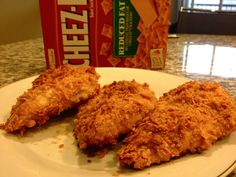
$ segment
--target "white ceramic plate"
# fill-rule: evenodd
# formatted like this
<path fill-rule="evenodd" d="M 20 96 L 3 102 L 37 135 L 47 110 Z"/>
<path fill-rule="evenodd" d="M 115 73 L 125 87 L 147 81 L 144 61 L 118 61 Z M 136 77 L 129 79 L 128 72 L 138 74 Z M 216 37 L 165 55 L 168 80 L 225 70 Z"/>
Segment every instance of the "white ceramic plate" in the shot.
<path fill-rule="evenodd" d="M 160 165 L 156 165 L 141 171 L 137 171 L 119 168 L 119 163 L 117 162 L 115 152 L 111 151 L 102 159 L 96 158 L 89 158 L 77 148 L 72 132 L 73 126 L 72 122 L 73 120 L 73 115 L 63 115 L 59 120 L 51 121 L 45 126 L 27 132 L 24 137 L 9 135 L 2 131 L 0 133 L 0 177 L 14 177 L 18 176 L 27 177 L 76 177 L 80 176 L 87 177 L 110 177 L 114 176 L 125 177 L 129 176 L 138 177 L 178 177 L 182 176 L 201 177 L 208 177 L 225 176 L 235 167 L 236 153 L 236 132 L 218 142 L 210 149 L 198 155 L 188 155 L 176 160 L 171 161 Z M 134 79 L 139 82 L 147 82 L 155 92 L 157 96 L 187 81 L 187 79 L 159 72 L 136 69 L 106 68 L 97 68 L 97 72 L 101 75 L 100 84 L 108 84 L 115 80 L 130 80 Z M 16 82 L 0 89 L 0 121 L 3 122 L 8 118 L 11 107 L 16 101 L 16 98 L 23 93 L 26 89 L 31 87 L 31 83 L 36 77 L 32 77 L 27 79 Z"/>

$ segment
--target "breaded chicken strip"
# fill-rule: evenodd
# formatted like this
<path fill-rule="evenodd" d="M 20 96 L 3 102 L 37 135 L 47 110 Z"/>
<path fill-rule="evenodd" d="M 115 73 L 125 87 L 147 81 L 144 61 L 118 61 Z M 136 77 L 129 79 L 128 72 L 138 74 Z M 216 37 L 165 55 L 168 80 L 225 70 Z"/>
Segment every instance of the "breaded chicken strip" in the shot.
<path fill-rule="evenodd" d="M 45 123 L 49 118 L 58 115 L 63 111 L 73 107 L 82 101 L 86 100 L 96 94 L 99 88 L 98 80 L 99 76 L 93 67 L 79 68 L 74 67 L 69 65 L 64 65 L 56 69 L 47 71 L 36 79 L 33 83 L 33 87 L 27 91 L 22 95 L 18 98 L 16 104 L 12 108 L 9 118 L 3 127 L 7 132 L 18 132 L 21 134 L 23 134 L 26 128 L 30 128 L 36 125 L 36 124 L 41 125 Z"/>
<path fill-rule="evenodd" d="M 132 166 L 137 169 L 142 169 L 153 164 L 158 164 L 183 155 L 187 153 L 198 153 L 211 147 L 217 140 L 229 135 L 231 133 L 236 130 L 236 104 L 226 91 L 224 91 L 217 83 L 199 82 L 191 81 L 163 95 L 157 104 L 155 110 L 139 122 L 130 134 L 124 141 L 124 145 L 118 152 L 118 157 L 121 164 Z"/>
<path fill-rule="evenodd" d="M 80 110 L 75 121 L 74 135 L 78 142 L 79 147 L 83 149 L 91 147 L 103 147 L 104 145 L 115 144 L 119 136 L 129 133 L 134 124 L 148 114 L 152 110 L 154 109 L 154 106 L 157 100 L 154 95 L 154 93 L 149 88 L 148 84 L 140 84 L 133 80 L 134 81 L 124 81 L 114 82 L 109 85 L 105 85 L 94 98 L 90 99 L 86 104 L 80 107 Z"/>

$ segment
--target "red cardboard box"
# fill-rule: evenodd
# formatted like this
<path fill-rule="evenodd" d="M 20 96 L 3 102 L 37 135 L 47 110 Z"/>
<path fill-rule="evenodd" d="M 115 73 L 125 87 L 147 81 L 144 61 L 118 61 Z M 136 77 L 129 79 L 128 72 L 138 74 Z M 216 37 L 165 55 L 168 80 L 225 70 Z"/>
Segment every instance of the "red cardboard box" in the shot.
<path fill-rule="evenodd" d="M 46 63 L 48 68 L 53 68 L 67 63 L 75 65 L 88 65 L 100 67 L 132 67 L 150 69 L 162 69 L 165 64 L 167 49 L 167 45 L 171 0 L 39 0 L 44 41 Z"/>

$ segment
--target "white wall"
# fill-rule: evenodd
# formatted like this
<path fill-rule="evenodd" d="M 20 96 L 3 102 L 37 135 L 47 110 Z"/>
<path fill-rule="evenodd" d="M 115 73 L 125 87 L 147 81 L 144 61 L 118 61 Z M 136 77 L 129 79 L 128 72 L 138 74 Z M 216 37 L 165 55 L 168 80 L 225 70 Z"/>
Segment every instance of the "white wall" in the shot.
<path fill-rule="evenodd" d="M 41 26 L 40 16 L 39 9 L 38 0 L 0 0 L 0 44 L 9 43 L 22 40 L 30 39 L 38 37 L 42 37 Z"/>

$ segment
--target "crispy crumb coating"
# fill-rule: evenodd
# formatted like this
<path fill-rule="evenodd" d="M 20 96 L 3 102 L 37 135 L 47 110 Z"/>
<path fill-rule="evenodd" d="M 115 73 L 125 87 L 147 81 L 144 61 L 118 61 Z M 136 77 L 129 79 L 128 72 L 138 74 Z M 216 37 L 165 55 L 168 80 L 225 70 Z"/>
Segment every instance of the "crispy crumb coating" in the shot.
<path fill-rule="evenodd" d="M 157 100 L 154 95 L 154 92 L 150 90 L 148 84 L 140 84 L 133 80 L 134 81 L 124 81 L 114 82 L 101 88 L 99 93 L 95 97 L 91 99 L 84 105 L 80 107 L 80 110 L 75 121 L 74 135 L 78 142 L 79 147 L 83 149 L 91 147 L 103 147 L 104 145 L 115 144 L 119 136 L 129 133 L 134 124 L 154 109 L 154 106 Z"/>
<path fill-rule="evenodd" d="M 184 84 L 175 89 L 172 90 L 162 96 L 156 106 L 155 110 L 139 122 L 130 134 L 124 141 L 124 145 L 118 152 L 118 157 L 121 164 L 131 166 L 137 169 L 142 169 L 153 164 L 158 164 L 162 162 L 169 161 L 170 159 L 179 157 L 187 153 L 198 153 L 211 147 L 217 140 L 229 135 L 231 133 L 236 130 L 236 103 L 225 90 L 224 90 L 216 83 L 191 81 Z"/>
<path fill-rule="evenodd" d="M 73 107 L 82 101 L 87 99 L 95 95 L 99 88 L 98 80 L 99 76 L 93 67 L 78 68 L 68 65 L 64 65 L 54 70 L 48 70 L 33 81 L 33 84 L 32 88 L 27 90 L 24 94 L 17 98 L 17 102 L 12 108 L 9 118 L 5 124 L 2 128 L 6 130 L 6 132 L 18 132 L 21 134 L 23 134 L 26 128 L 30 128 L 36 125 L 41 125 L 45 123 L 49 118 L 59 115 L 63 111 L 69 109 Z"/>

